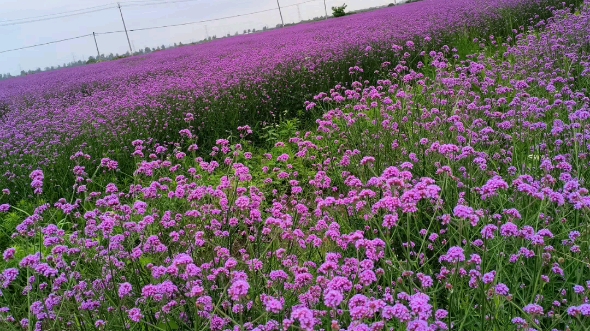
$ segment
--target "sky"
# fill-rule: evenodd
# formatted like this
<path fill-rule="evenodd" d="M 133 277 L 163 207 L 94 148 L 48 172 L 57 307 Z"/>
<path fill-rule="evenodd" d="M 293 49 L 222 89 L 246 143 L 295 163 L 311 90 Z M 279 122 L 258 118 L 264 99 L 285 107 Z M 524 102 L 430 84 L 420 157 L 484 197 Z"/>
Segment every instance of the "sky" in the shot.
<path fill-rule="evenodd" d="M 34 70 L 80 60 L 88 60 L 89 56 L 97 56 L 96 46 L 92 36 L 21 50 L 1 53 L 3 51 L 90 34 L 124 30 L 117 3 L 111 0 L 0 0 L 0 73 L 19 74 L 21 70 Z M 209 20 L 238 15 L 243 16 L 202 23 L 189 24 L 181 26 L 128 32 L 133 51 L 147 47 L 168 46 L 178 42 L 187 43 L 198 41 L 213 35 L 220 37 L 253 28 L 260 31 L 264 26 L 273 27 L 281 22 L 276 0 L 120 0 L 121 9 L 128 30 Z M 285 24 L 292 23 L 324 15 L 324 0 L 279 0 Z M 122 54 L 130 49 L 124 32 L 95 36 L 101 54 L 117 53 Z M 325 0 L 329 15 L 333 6 L 348 5 L 347 10 L 355 10 L 386 5 L 395 0 Z M 260 11 L 265 12 L 249 15 L 244 15 Z"/>

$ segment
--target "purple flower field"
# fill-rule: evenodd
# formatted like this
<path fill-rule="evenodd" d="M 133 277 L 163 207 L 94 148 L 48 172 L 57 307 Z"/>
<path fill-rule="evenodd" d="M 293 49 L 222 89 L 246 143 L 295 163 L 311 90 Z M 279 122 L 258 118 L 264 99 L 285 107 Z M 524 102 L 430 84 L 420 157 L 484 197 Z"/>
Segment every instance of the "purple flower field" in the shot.
<path fill-rule="evenodd" d="M 0 277 L 0 326 L 2 330 L 200 330 L 229 331 L 324 330 L 328 331 L 437 330 L 589 330 L 590 321 L 590 97 L 590 1 L 551 5 L 552 18 L 531 17 L 530 24 L 516 27 L 506 35 L 490 35 L 483 25 L 494 12 L 505 14 L 534 2 L 540 12 L 548 2 L 429 1 L 332 21 L 114 62 L 4 82 L 2 101 L 11 109 L 4 116 L 5 132 L 18 132 L 22 115 L 48 131 L 31 138 L 55 147 L 44 151 L 22 137 L 6 134 L 5 151 L 19 151 L 4 158 L 15 163 L 24 147 L 32 152 L 68 153 L 65 168 L 73 177 L 63 198 L 48 201 L 46 193 L 57 189 L 41 159 L 25 165 L 30 196 L 13 203 L 0 202 L 0 229 L 13 235 L 0 241 L 3 255 Z M 310 128 L 293 116 L 271 126 L 240 125 L 230 137 L 220 130 L 213 147 L 199 146 L 204 120 L 188 106 L 198 98 L 230 98 L 224 91 L 249 81 L 251 90 L 276 70 L 304 70 L 350 56 L 373 58 L 380 64 L 370 77 L 366 67 L 352 65 L 345 74 L 349 80 L 300 101 L 302 110 L 319 116 Z M 126 146 L 121 146 L 135 167 L 127 173 L 119 159 L 87 152 L 87 147 L 60 148 L 88 127 L 74 121 L 79 116 L 103 130 L 113 130 L 101 140 L 121 134 L 138 135 Z M 116 123 L 145 116 L 162 107 L 178 118 L 177 135 L 164 142 L 154 138 L 150 127 L 139 133 Z M 437 34 L 437 29 L 459 29 L 468 19 L 478 37 Z M 367 39 L 389 45 L 390 57 L 367 46 Z M 202 77 L 215 61 L 235 64 Z M 402 31 L 387 29 L 405 20 L 416 23 Z M 200 52 L 227 56 L 221 60 L 206 60 Z M 6 188 L 0 198 L 8 201 L 18 194 Z M 61 115 L 72 127 L 55 129 Z M 439 46 L 423 41 L 427 38 L 450 42 Z M 267 145 L 256 143 L 256 134 L 267 139 Z M 361 52 L 346 54 L 345 49 L 361 48 Z"/>
<path fill-rule="evenodd" d="M 205 118 L 200 112 L 217 113 L 253 113 L 251 121 L 266 121 L 276 109 L 265 107 L 275 93 L 264 84 L 271 78 L 302 73 L 312 74 L 323 65 L 337 62 L 355 50 L 364 51 L 368 45 L 382 45 L 389 50 L 394 40 L 401 44 L 407 40 L 422 41 L 426 36 L 431 39 L 449 32 L 477 28 L 485 31 L 490 20 L 500 19 L 500 9 L 539 10 L 540 0 L 454 0 L 441 2 L 435 0 L 415 3 L 313 24 L 305 24 L 261 34 L 219 40 L 208 44 L 182 48 L 79 68 L 61 70 L 0 82 L 0 157 L 3 161 L 0 167 L 4 180 L 23 179 L 36 165 L 49 166 L 86 142 L 92 141 L 97 154 L 109 154 L 114 140 L 121 144 L 127 144 L 138 137 L 153 138 L 155 133 L 167 138 L 170 126 L 177 126 L 175 120 L 181 119 L 175 103 L 182 102 L 184 111 L 191 111 L 191 104 L 199 104 L 192 112 L 199 118 Z M 287 91 L 304 89 L 314 84 L 313 80 L 326 80 L 320 71 L 305 82 L 291 80 L 276 82 L 269 88 Z M 221 125 L 204 119 L 202 126 Z M 236 98 L 250 102 L 245 105 L 234 102 Z M 236 119 L 235 126 L 254 123 L 241 123 Z M 296 105 L 300 106 L 303 100 L 296 100 Z M 164 97 L 174 98 L 174 102 Z"/>

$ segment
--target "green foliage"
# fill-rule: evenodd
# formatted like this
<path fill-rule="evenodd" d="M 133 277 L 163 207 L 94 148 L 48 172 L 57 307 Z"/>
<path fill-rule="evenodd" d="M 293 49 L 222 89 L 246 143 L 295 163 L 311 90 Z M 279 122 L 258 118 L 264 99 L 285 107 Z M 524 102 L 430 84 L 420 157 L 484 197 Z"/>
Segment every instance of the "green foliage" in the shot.
<path fill-rule="evenodd" d="M 268 144 L 267 145 L 271 146 L 278 142 L 286 141 L 290 138 L 295 136 L 301 124 L 299 118 L 293 118 L 282 120 L 277 123 L 268 125 L 262 128 L 263 133 L 261 135 L 261 139 Z M 284 113 L 286 116 L 287 112 Z"/>
<path fill-rule="evenodd" d="M 8 213 L 4 214 L 0 214 L 0 251 L 4 251 L 4 250 L 12 245 L 11 235 L 15 232 L 16 226 L 22 222 L 24 218 L 33 213 L 36 206 L 41 204 L 43 204 L 33 200 L 21 200 L 15 205 L 11 207 L 12 211 Z"/>
<path fill-rule="evenodd" d="M 333 12 L 333 16 L 336 17 L 341 17 L 346 15 L 345 8 L 346 10 L 347 6 L 346 4 L 341 5 L 343 6 L 336 7 L 332 7 Z"/>

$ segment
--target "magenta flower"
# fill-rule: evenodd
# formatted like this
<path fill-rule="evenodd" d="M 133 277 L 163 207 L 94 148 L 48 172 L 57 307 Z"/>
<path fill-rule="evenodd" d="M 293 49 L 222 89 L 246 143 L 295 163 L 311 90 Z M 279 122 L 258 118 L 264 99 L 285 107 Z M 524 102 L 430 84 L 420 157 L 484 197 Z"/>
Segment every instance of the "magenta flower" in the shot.
<path fill-rule="evenodd" d="M 144 317 L 139 308 L 133 308 L 128 311 L 128 315 L 131 321 L 136 322 L 134 323 L 139 323 L 143 317 Z"/>
<path fill-rule="evenodd" d="M 9 261 L 13 259 L 15 255 L 16 251 L 16 249 L 14 248 L 9 248 L 5 250 L 3 254 L 3 259 L 8 262 Z"/>
<path fill-rule="evenodd" d="M 523 311 L 529 314 L 534 315 L 543 315 L 544 313 L 543 307 L 537 304 L 529 304 L 524 307 L 523 306 Z"/>
<path fill-rule="evenodd" d="M 339 291 L 335 290 L 330 290 L 325 293 L 324 294 L 324 303 L 327 307 L 334 308 L 338 307 L 340 305 L 344 298 L 343 294 Z"/>
<path fill-rule="evenodd" d="M 313 315 L 313 312 L 307 308 L 303 307 L 297 307 L 293 309 L 291 315 L 291 319 L 298 321 L 302 330 L 307 331 L 313 331 L 316 321 Z"/>
<path fill-rule="evenodd" d="M 129 295 L 132 291 L 132 286 L 130 283 L 126 282 L 119 285 L 118 294 L 120 298 L 123 298 Z"/>
<path fill-rule="evenodd" d="M 503 296 L 507 296 L 510 292 L 510 288 L 509 290 L 507 285 L 506 287 L 506 284 L 500 283 L 497 285 L 496 286 L 496 294 Z"/>
<path fill-rule="evenodd" d="M 464 251 L 461 247 L 455 246 L 453 247 L 452 247 L 448 250 L 447 254 L 443 255 L 439 258 L 439 262 L 445 262 L 453 264 L 465 261 L 465 258 Z"/>
<path fill-rule="evenodd" d="M 250 288 L 250 287 L 249 283 L 245 280 L 236 280 L 238 281 L 234 281 L 228 290 L 228 294 L 230 295 L 231 299 L 235 301 L 239 301 L 239 300 L 247 295 Z"/>

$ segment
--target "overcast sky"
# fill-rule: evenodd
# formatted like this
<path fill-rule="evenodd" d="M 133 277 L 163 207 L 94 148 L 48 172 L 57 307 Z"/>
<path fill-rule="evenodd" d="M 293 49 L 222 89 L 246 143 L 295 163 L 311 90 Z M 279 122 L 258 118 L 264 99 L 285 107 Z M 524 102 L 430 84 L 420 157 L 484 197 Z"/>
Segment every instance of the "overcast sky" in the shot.
<path fill-rule="evenodd" d="M 6 50 L 74 37 L 87 34 L 112 31 L 123 30 L 120 13 L 113 0 L 0 0 L 0 52 Z M 277 8 L 277 0 L 129 0 L 120 1 L 127 29 L 134 29 L 214 19 Z M 176 27 L 129 32 L 132 45 L 134 51 L 140 48 L 168 45 L 180 42 L 187 43 L 203 39 L 207 35 L 220 37 L 226 34 L 253 28 L 259 30 L 265 26 L 272 27 L 281 22 L 278 10 L 204 23 L 193 24 Z M 97 53 L 93 38 L 89 36 L 83 38 L 11 52 L 0 53 L 0 73 L 18 74 L 22 70 L 50 67 L 76 60 L 86 60 Z M 324 15 L 324 0 L 280 0 L 285 24 Z M 122 54 L 128 51 L 128 44 L 124 32 L 104 35 L 97 35 L 97 41 L 101 54 L 117 53 Z M 325 0 L 329 14 L 332 6 L 342 5 L 345 1 L 349 10 L 385 5 L 395 0 Z M 80 15 L 74 15 L 87 8 L 97 11 Z M 48 15 L 69 12 L 58 18 Z M 14 24 L 20 23 L 19 19 L 27 19 L 24 24 Z"/>

